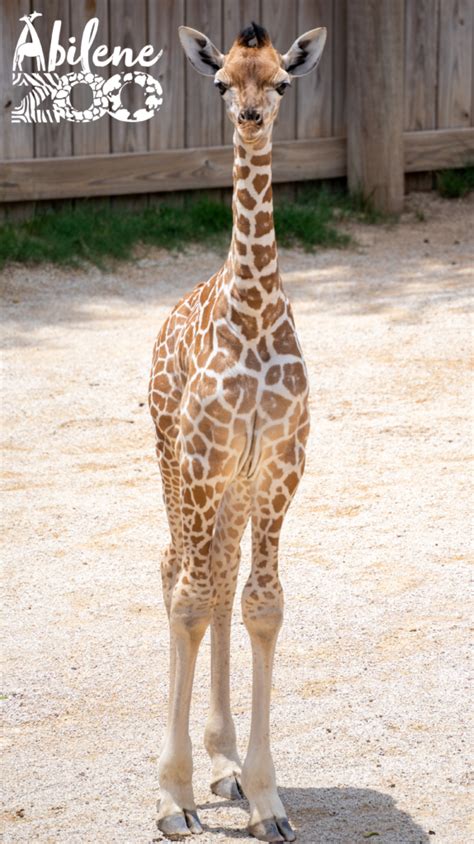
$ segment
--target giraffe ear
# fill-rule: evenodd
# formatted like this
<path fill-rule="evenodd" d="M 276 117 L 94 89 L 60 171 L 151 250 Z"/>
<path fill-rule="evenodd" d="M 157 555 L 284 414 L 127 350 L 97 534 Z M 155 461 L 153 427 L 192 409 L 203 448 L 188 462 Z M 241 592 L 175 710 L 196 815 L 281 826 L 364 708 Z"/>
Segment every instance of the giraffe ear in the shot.
<path fill-rule="evenodd" d="M 179 26 L 179 37 L 186 56 L 194 68 L 203 75 L 212 76 L 221 68 L 224 60 L 224 56 L 214 45 L 206 35 L 194 29 L 184 26 Z"/>
<path fill-rule="evenodd" d="M 288 73 L 294 76 L 303 76 L 309 73 L 316 68 L 320 60 L 325 44 L 327 35 L 327 31 L 325 27 L 321 27 L 309 31 L 298 37 L 286 54 L 282 56 L 283 66 Z"/>

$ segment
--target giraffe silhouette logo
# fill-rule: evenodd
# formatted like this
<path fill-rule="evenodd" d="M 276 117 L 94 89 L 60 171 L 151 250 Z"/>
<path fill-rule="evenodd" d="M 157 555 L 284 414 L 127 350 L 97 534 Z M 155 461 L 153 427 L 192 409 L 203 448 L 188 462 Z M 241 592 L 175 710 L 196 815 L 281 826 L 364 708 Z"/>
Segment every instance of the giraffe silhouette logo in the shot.
<path fill-rule="evenodd" d="M 69 37 L 67 49 L 61 43 L 62 22 L 58 19 L 53 23 L 48 50 L 44 49 L 44 41 L 37 32 L 34 21 L 42 17 L 41 13 L 34 11 L 18 19 L 24 24 L 15 47 L 12 66 L 13 85 L 31 88 L 19 105 L 12 109 L 12 123 L 57 123 L 63 120 L 81 123 L 93 122 L 107 114 L 120 121 L 136 123 L 148 120 L 155 116 L 163 103 L 163 92 L 159 81 L 143 69 L 118 72 L 106 79 L 94 70 L 108 65 L 117 66 L 149 68 L 161 58 L 163 50 L 156 53 L 152 45 L 145 45 L 135 57 L 131 48 L 114 47 L 109 51 L 108 45 L 93 46 L 99 27 L 99 18 L 91 18 L 86 24 L 80 39 L 73 36 Z M 131 82 L 142 89 L 143 104 L 133 112 L 125 108 L 121 99 L 123 88 Z M 92 94 L 92 103 L 82 111 L 74 107 L 71 101 L 72 90 L 77 85 L 88 85 Z M 64 64 L 79 65 L 81 69 L 63 74 L 57 73 L 57 68 Z"/>
<path fill-rule="evenodd" d="M 34 19 L 43 15 L 37 12 L 33 12 L 32 14 L 21 17 L 19 21 L 24 21 L 25 25 L 19 37 L 16 47 L 13 60 L 13 72 L 22 71 L 24 59 L 29 58 L 36 61 L 36 70 L 45 71 L 45 60 L 43 50 L 40 39 L 33 24 Z"/>

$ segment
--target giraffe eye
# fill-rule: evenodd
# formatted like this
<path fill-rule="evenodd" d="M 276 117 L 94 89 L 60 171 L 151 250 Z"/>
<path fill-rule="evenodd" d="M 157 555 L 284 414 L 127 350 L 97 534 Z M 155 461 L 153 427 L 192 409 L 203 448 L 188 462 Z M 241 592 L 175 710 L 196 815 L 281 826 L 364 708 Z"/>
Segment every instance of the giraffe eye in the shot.
<path fill-rule="evenodd" d="M 275 88 L 276 92 L 282 97 L 285 91 L 288 87 L 289 87 L 290 83 L 286 81 L 281 81 Z"/>
<path fill-rule="evenodd" d="M 222 96 L 228 89 L 228 86 L 227 86 L 222 82 L 220 80 L 216 80 L 214 84 L 217 89 Z"/>

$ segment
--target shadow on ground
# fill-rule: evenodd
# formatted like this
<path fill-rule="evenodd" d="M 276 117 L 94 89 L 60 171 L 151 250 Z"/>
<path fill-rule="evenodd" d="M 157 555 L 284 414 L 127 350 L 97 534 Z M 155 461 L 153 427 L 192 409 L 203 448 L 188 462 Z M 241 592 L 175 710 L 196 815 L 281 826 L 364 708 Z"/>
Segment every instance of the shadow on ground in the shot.
<path fill-rule="evenodd" d="M 0 294 L 4 302 L 3 319 L 7 330 L 14 325 L 14 336 L 9 341 L 18 346 L 35 344 L 38 340 L 34 332 L 45 326 L 67 323 L 93 328 L 96 321 L 111 322 L 116 318 L 116 311 L 126 303 L 131 309 L 158 305 L 168 310 L 201 279 L 210 277 L 222 261 L 222 256 L 205 253 L 204 266 L 199 266 L 199 253 L 177 257 L 166 255 L 143 268 L 136 262 L 117 265 L 116 269 L 104 273 L 92 267 L 82 271 L 45 265 L 41 267 L 7 267 L 0 275 Z M 282 256 L 281 267 L 285 288 L 292 302 L 305 304 L 305 309 L 316 314 L 329 311 L 337 315 L 363 315 L 376 313 L 411 322 L 419 321 L 429 307 L 443 301 L 454 300 L 464 307 L 468 296 L 470 279 L 468 271 L 453 273 L 448 261 L 440 262 L 422 255 L 411 258 L 389 272 L 385 266 L 367 276 L 356 271 L 353 253 L 332 254 L 330 265 L 321 266 L 317 254 L 312 261 L 308 256 L 290 252 Z"/>
<path fill-rule="evenodd" d="M 395 799 L 389 794 L 373 790 L 347 787 L 348 788 L 280 788 L 279 792 L 296 832 L 299 844 L 357 844 L 367 841 L 380 842 L 384 844 L 426 844 L 434 839 L 405 812 L 397 808 Z M 228 838 L 243 839 L 248 835 L 244 829 L 236 831 L 220 826 L 208 824 L 206 829 L 211 833 L 224 833 Z M 233 806 L 229 801 L 212 804 L 216 806 Z M 203 805 L 198 808 L 210 808 Z"/>

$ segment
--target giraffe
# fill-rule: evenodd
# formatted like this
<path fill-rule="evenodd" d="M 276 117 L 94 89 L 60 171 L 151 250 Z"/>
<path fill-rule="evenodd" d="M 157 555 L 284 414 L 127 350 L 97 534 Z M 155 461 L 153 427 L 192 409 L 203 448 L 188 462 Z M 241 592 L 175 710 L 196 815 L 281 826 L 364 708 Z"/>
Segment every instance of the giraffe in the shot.
<path fill-rule="evenodd" d="M 305 75 L 318 65 L 326 39 L 326 28 L 316 28 L 300 36 L 283 56 L 276 51 L 266 30 L 254 23 L 241 32 L 226 55 L 222 54 L 203 33 L 185 26 L 179 28 L 179 38 L 189 61 L 199 73 L 212 77 L 234 127 L 233 224 L 230 251 L 222 268 L 208 280 L 200 283 L 176 305 L 159 333 L 154 347 L 149 396 L 150 411 L 156 428 L 156 445 L 171 539 L 161 565 L 163 593 L 170 626 L 170 685 L 167 729 L 158 764 L 160 798 L 157 825 L 165 836 L 177 839 L 202 832 L 192 790 L 192 750 L 189 735 L 189 713 L 197 651 L 207 627 L 211 625 L 211 695 L 204 740 L 212 765 L 211 790 L 226 799 L 248 798 L 250 811 L 248 830 L 257 840 L 277 842 L 296 840 L 277 790 L 269 736 L 270 689 L 275 646 L 283 615 L 283 595 L 278 573 L 278 546 L 283 519 L 302 476 L 309 425 L 307 374 L 291 311 L 279 274 L 274 228 L 271 174 L 272 129 L 282 97 L 294 77 Z M 229 692 L 230 623 L 240 557 L 240 541 L 250 517 L 252 532 L 252 567 L 242 594 L 242 614 L 252 647 L 252 712 L 248 750 L 243 766 L 238 756 Z"/>

